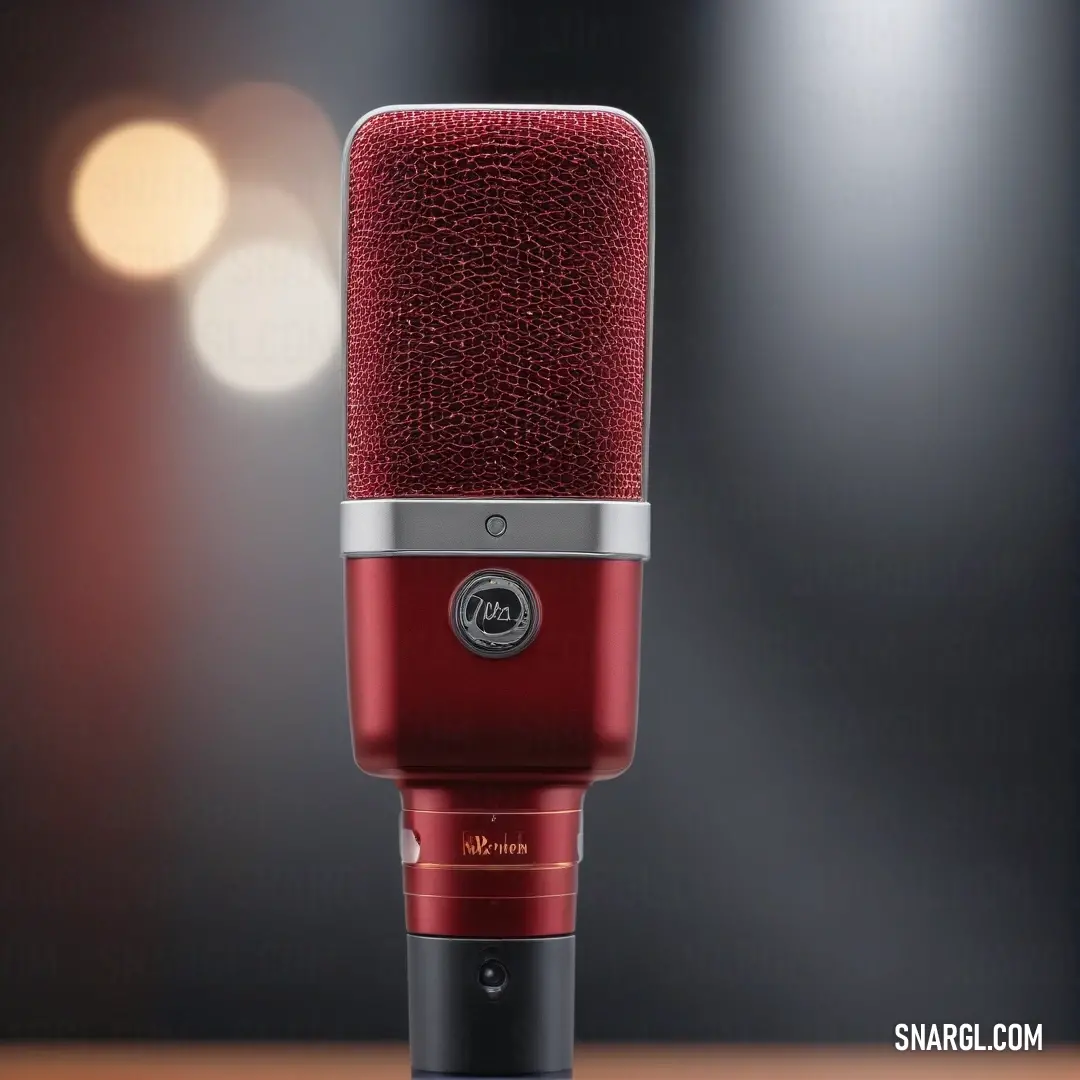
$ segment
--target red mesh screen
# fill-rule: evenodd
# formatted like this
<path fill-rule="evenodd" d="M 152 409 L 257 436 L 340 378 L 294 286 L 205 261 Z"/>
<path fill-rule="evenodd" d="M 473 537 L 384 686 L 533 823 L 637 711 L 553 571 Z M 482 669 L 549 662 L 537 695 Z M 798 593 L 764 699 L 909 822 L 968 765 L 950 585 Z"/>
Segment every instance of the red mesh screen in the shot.
<path fill-rule="evenodd" d="M 640 132 L 622 116 L 601 111 L 438 109 L 379 113 L 360 127 L 350 147 L 347 289 L 347 497 L 552 497 L 636 499 L 642 495 L 643 419 L 648 273 L 648 154 Z"/>

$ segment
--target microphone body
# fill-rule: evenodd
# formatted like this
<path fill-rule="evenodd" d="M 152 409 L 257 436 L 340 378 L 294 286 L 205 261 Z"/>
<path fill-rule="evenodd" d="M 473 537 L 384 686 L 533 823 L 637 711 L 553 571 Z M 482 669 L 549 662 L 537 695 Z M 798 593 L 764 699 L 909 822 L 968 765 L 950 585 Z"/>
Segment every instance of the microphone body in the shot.
<path fill-rule="evenodd" d="M 643 129 L 623 112 L 599 107 L 427 106 L 375 110 L 355 126 L 345 153 L 345 361 L 347 497 L 341 508 L 349 698 L 355 757 L 364 772 L 394 780 L 403 796 L 400 829 L 408 952 L 411 1055 L 415 1077 L 569 1077 L 572 1071 L 575 915 L 584 794 L 592 782 L 621 774 L 632 762 L 636 737 L 642 564 L 650 552 L 646 480 L 652 256 L 652 151 Z"/>

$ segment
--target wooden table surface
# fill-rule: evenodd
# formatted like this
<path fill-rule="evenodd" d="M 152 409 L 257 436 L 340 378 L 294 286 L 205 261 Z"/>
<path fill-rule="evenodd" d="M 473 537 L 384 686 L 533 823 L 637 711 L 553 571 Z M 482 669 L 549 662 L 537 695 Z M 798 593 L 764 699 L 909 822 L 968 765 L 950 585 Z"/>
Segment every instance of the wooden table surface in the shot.
<path fill-rule="evenodd" d="M 646 1045 L 620 1048 L 581 1046 L 578 1051 L 574 1080 L 657 1080 L 666 1076 L 686 1080 L 885 1080 L 904 1077 L 944 1080 L 979 1077 L 1042 1080 L 1080 1080 L 1080 1050 L 1051 1050 L 1041 1053 L 901 1053 L 890 1050 L 794 1048 L 709 1048 Z M 0 1080 L 306 1080 L 409 1080 L 408 1056 L 405 1047 L 358 1046 L 247 1046 L 225 1047 L 108 1044 L 97 1046 L 74 1045 L 0 1046 Z"/>

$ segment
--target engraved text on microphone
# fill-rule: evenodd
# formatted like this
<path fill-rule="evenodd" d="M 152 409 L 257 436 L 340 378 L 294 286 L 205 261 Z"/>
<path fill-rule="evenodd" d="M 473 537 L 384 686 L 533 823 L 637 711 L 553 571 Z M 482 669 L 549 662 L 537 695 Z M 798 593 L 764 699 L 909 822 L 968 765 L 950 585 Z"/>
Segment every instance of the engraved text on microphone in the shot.
<path fill-rule="evenodd" d="M 513 840 L 506 832 L 499 838 L 493 838 L 483 834 L 471 832 L 462 832 L 462 856 L 485 857 L 528 854 L 528 847 L 520 831 Z"/>

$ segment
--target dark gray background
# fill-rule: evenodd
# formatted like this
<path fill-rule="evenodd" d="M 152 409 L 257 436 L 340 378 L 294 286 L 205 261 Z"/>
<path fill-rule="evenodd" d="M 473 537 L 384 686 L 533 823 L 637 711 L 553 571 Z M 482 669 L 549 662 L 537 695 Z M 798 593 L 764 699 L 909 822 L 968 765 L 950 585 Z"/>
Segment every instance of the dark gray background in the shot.
<path fill-rule="evenodd" d="M 1073 715 L 1077 18 L 1072 5 L 1041 0 L 746 0 L 740 3 L 244 3 L 6 5 L 0 15 L 2 274 L 0 460 L 4 499 L 0 753 L 0 1031 L 10 1037 L 89 1036 L 404 1038 L 404 941 L 394 787 L 362 776 L 352 764 L 344 692 L 337 506 L 341 488 L 338 385 L 332 374 L 276 404 L 232 398 L 193 376 L 168 298 L 90 281 L 60 256 L 38 211 L 51 133 L 82 103 L 132 91 L 189 103 L 238 78 L 291 82 L 324 106 L 341 136 L 369 108 L 394 102 L 487 101 L 613 104 L 633 112 L 651 132 L 657 155 L 657 253 L 651 489 L 655 552 L 647 569 L 640 736 L 634 769 L 589 795 L 580 907 L 578 1032 L 583 1039 L 889 1041 L 896 1022 L 1041 1022 L 1048 1041 L 1080 1038 L 1076 983 L 1077 817 Z"/>

